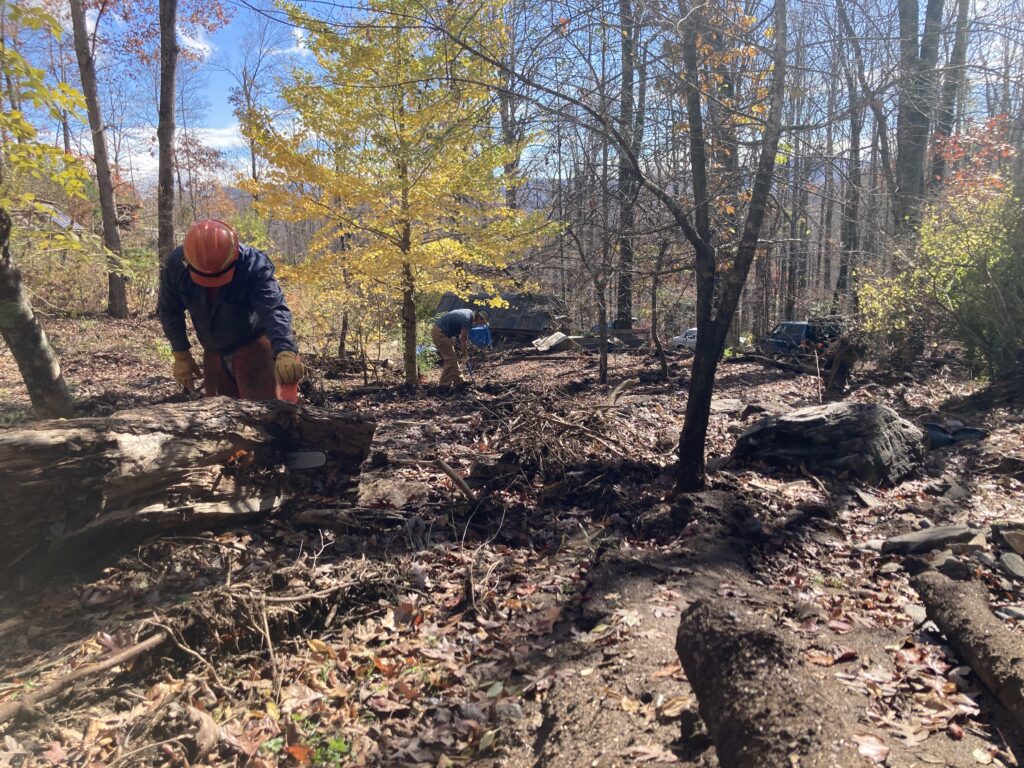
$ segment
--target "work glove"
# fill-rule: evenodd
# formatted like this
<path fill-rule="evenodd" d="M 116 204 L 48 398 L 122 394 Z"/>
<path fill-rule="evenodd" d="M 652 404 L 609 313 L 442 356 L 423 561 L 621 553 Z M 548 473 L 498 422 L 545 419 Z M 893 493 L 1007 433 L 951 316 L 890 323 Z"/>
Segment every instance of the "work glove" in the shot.
<path fill-rule="evenodd" d="M 295 353 L 290 351 L 283 351 L 277 354 L 275 361 L 275 370 L 279 383 L 285 385 L 296 384 L 305 376 L 305 370 L 304 366 Z"/>
<path fill-rule="evenodd" d="M 189 392 L 195 392 L 195 378 L 201 375 L 201 370 L 189 350 L 173 351 L 174 362 L 173 365 L 173 376 L 177 383 Z"/>

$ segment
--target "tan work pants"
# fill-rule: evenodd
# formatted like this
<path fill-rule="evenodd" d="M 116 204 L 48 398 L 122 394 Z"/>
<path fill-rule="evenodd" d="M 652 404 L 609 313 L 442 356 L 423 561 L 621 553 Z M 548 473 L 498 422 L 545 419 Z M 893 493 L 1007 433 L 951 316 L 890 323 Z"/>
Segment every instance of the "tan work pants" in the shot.
<path fill-rule="evenodd" d="M 459 365 L 457 353 L 453 341 L 435 324 L 431 330 L 433 344 L 442 358 L 443 364 L 441 375 L 439 382 L 440 386 L 465 384 L 465 380 Z"/>

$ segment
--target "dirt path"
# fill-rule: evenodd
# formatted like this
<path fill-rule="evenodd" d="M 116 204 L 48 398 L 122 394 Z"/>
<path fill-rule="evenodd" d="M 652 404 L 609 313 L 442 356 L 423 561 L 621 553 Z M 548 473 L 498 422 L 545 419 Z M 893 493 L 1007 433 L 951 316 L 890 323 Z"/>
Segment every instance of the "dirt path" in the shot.
<path fill-rule="evenodd" d="M 326 404 L 375 413 L 379 421 L 374 453 L 355 503 L 311 497 L 319 524 L 310 528 L 281 519 L 219 534 L 154 541 L 73 587 L 20 585 L 0 606 L 0 701 L 123 648 L 159 629 L 173 636 L 159 652 L 64 693 L 39 721 L 16 723 L 0 743 L 0 765 L 458 765 L 560 766 L 656 764 L 718 765 L 674 649 L 681 610 L 702 598 L 780 632 L 796 650 L 830 704 L 823 716 L 849 735 L 850 747 L 893 766 L 1016 765 L 1011 737 L 995 705 L 925 623 L 901 559 L 880 555 L 880 539 L 924 525 L 963 521 L 975 526 L 1024 515 L 1020 482 L 989 470 L 975 447 L 933 452 L 922 475 L 888 492 L 872 491 L 867 507 L 838 481 L 734 467 L 716 474 L 714 491 L 684 500 L 670 500 L 672 451 L 681 425 L 685 393 L 680 380 L 656 381 L 653 361 L 616 355 L 612 383 L 638 378 L 612 402 L 586 356 L 572 362 L 496 358 L 477 366 L 478 391 L 462 395 L 369 387 L 331 379 L 318 380 L 308 395 Z M 817 399 L 813 380 L 742 363 L 723 370 L 710 432 L 710 457 L 726 457 L 737 433 L 763 410 L 783 409 Z M 910 389 L 880 384 L 855 393 L 856 398 L 905 403 L 907 412 L 936 407 L 963 387 L 941 373 Z M 1021 439 L 1007 412 L 988 414 L 992 444 L 1005 447 Z M 441 458 L 467 478 L 478 501 L 470 501 L 438 467 L 413 461 Z M 1020 607 L 1020 590 L 1003 591 L 994 574 L 986 575 L 1002 608 Z M 969 494 L 951 503 L 934 485 L 946 475 Z M 675 376 L 685 375 L 686 361 L 676 360 Z"/>

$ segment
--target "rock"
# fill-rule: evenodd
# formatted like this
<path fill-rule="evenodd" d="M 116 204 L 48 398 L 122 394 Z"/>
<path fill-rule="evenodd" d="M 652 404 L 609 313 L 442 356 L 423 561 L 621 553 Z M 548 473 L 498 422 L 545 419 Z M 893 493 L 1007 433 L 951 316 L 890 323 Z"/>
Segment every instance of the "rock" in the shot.
<path fill-rule="evenodd" d="M 925 607 L 915 604 L 909 604 L 903 607 L 903 611 L 913 620 L 915 624 L 921 624 L 927 620 L 927 613 Z"/>
<path fill-rule="evenodd" d="M 973 577 L 973 572 L 969 564 L 958 558 L 950 552 L 937 559 L 936 570 L 954 580 L 961 581 L 968 581 Z"/>
<path fill-rule="evenodd" d="M 752 416 L 771 412 L 773 409 L 769 406 L 762 403 L 753 402 L 755 403 L 748 403 L 743 409 L 739 416 L 742 421 L 745 421 Z"/>
<path fill-rule="evenodd" d="M 885 541 L 882 546 L 882 554 L 916 554 L 949 547 L 950 545 L 969 541 L 978 535 L 979 531 L 963 525 L 949 525 L 947 526 L 937 526 L 893 537 Z"/>
<path fill-rule="evenodd" d="M 1016 581 L 1024 582 L 1024 558 L 1015 553 L 1006 553 L 1001 556 L 999 560 L 999 564 L 1004 573 Z"/>
<path fill-rule="evenodd" d="M 910 555 L 904 557 L 902 563 L 904 569 L 909 575 L 914 576 L 918 575 L 932 568 L 932 564 L 930 560 L 923 556 Z"/>
<path fill-rule="evenodd" d="M 952 431 L 952 436 L 957 443 L 966 442 L 976 442 L 987 438 L 990 434 L 988 430 L 982 428 L 970 427 L 959 427 Z"/>
<path fill-rule="evenodd" d="M 987 552 L 982 551 L 974 554 L 974 559 L 983 566 L 991 570 L 994 570 L 998 564 L 995 558 Z"/>
<path fill-rule="evenodd" d="M 1002 533 L 1002 538 L 1004 542 L 1012 551 L 1018 555 L 1024 556 L 1024 530 L 1013 530 Z"/>
<path fill-rule="evenodd" d="M 879 569 L 879 573 L 883 575 L 890 575 L 899 572 L 901 569 L 901 564 L 894 562 L 890 562 L 882 565 Z"/>
<path fill-rule="evenodd" d="M 944 498 L 951 501 L 956 501 L 971 497 L 970 491 L 965 488 L 954 480 L 951 480 L 948 488 L 943 494 Z"/>
<path fill-rule="evenodd" d="M 1024 609 L 1010 606 L 1006 606 L 995 610 L 996 615 L 1003 619 L 1008 618 L 1020 621 L 1024 621 Z"/>
<path fill-rule="evenodd" d="M 961 555 L 969 554 L 984 551 L 987 545 L 987 539 L 983 532 L 966 542 L 953 544 L 950 548 L 954 554 Z"/>
<path fill-rule="evenodd" d="M 947 447 L 954 444 L 955 440 L 946 428 L 941 425 L 933 423 L 923 423 L 922 426 L 926 435 L 928 448 L 930 450 L 934 450 L 938 448 Z"/>
<path fill-rule="evenodd" d="M 738 399 L 730 398 L 713 398 L 710 408 L 712 413 L 725 413 L 727 414 L 738 413 L 743 410 L 744 406 L 742 402 Z"/>
<path fill-rule="evenodd" d="M 763 462 L 795 469 L 802 467 L 813 473 L 829 472 L 845 473 L 870 485 L 893 484 L 920 466 L 923 458 L 923 435 L 919 429 L 885 405 L 841 402 L 805 407 L 789 413 L 762 419 L 741 435 L 732 454 L 737 459 Z"/>

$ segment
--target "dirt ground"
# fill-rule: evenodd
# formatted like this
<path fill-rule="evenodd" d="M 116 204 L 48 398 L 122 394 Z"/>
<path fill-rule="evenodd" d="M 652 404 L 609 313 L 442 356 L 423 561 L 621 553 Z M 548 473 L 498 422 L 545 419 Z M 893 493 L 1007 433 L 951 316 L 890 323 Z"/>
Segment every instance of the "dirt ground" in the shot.
<path fill-rule="evenodd" d="M 669 381 L 659 380 L 655 360 L 640 354 L 612 355 L 609 387 L 598 386 L 596 357 L 562 353 L 544 359 L 507 351 L 482 355 L 475 363 L 475 388 L 463 393 L 370 384 L 319 360 L 303 393 L 310 402 L 373 414 L 379 427 L 356 500 L 310 497 L 273 519 L 231 529 L 157 539 L 72 581 L 11 584 L 0 603 L 0 704 L 161 632 L 170 638 L 152 652 L 74 685 L 0 737 L 0 766 L 318 766 L 373 765 L 616 766 L 644 763 L 710 767 L 719 764 L 674 648 L 682 610 L 703 600 L 779 632 L 796 648 L 826 707 L 818 716 L 843 731 L 866 766 L 1017 766 L 1024 752 L 1006 716 L 927 620 L 901 558 L 880 554 L 885 537 L 930 525 L 1024 519 L 1022 484 L 999 469 L 995 456 L 1023 450 L 1020 410 L 998 403 L 970 411 L 960 401 L 976 388 L 939 362 L 901 380 L 861 374 L 849 399 L 887 403 L 912 420 L 952 416 L 992 431 L 987 440 L 931 451 L 922 470 L 893 489 L 855 489 L 842 479 L 727 464 L 713 474 L 709 492 L 673 499 L 672 464 L 686 400 L 687 358 L 673 356 Z M 98 413 L 173 396 L 168 360 L 151 322 L 55 323 L 51 333 L 86 412 Z M 816 380 L 750 363 L 722 365 L 712 416 L 708 455 L 713 465 L 723 464 L 737 436 L 761 415 L 819 401 Z M 26 418 L 27 403 L 5 351 L 0 350 L 0 413 L 8 423 Z M 995 607 L 1024 610 L 1020 586 L 981 569 Z M 427 460 L 441 458 L 468 480 L 470 496 Z M 1002 613 L 1024 646 L 1024 622 Z M 941 481 L 954 480 L 965 493 L 951 500 Z"/>

